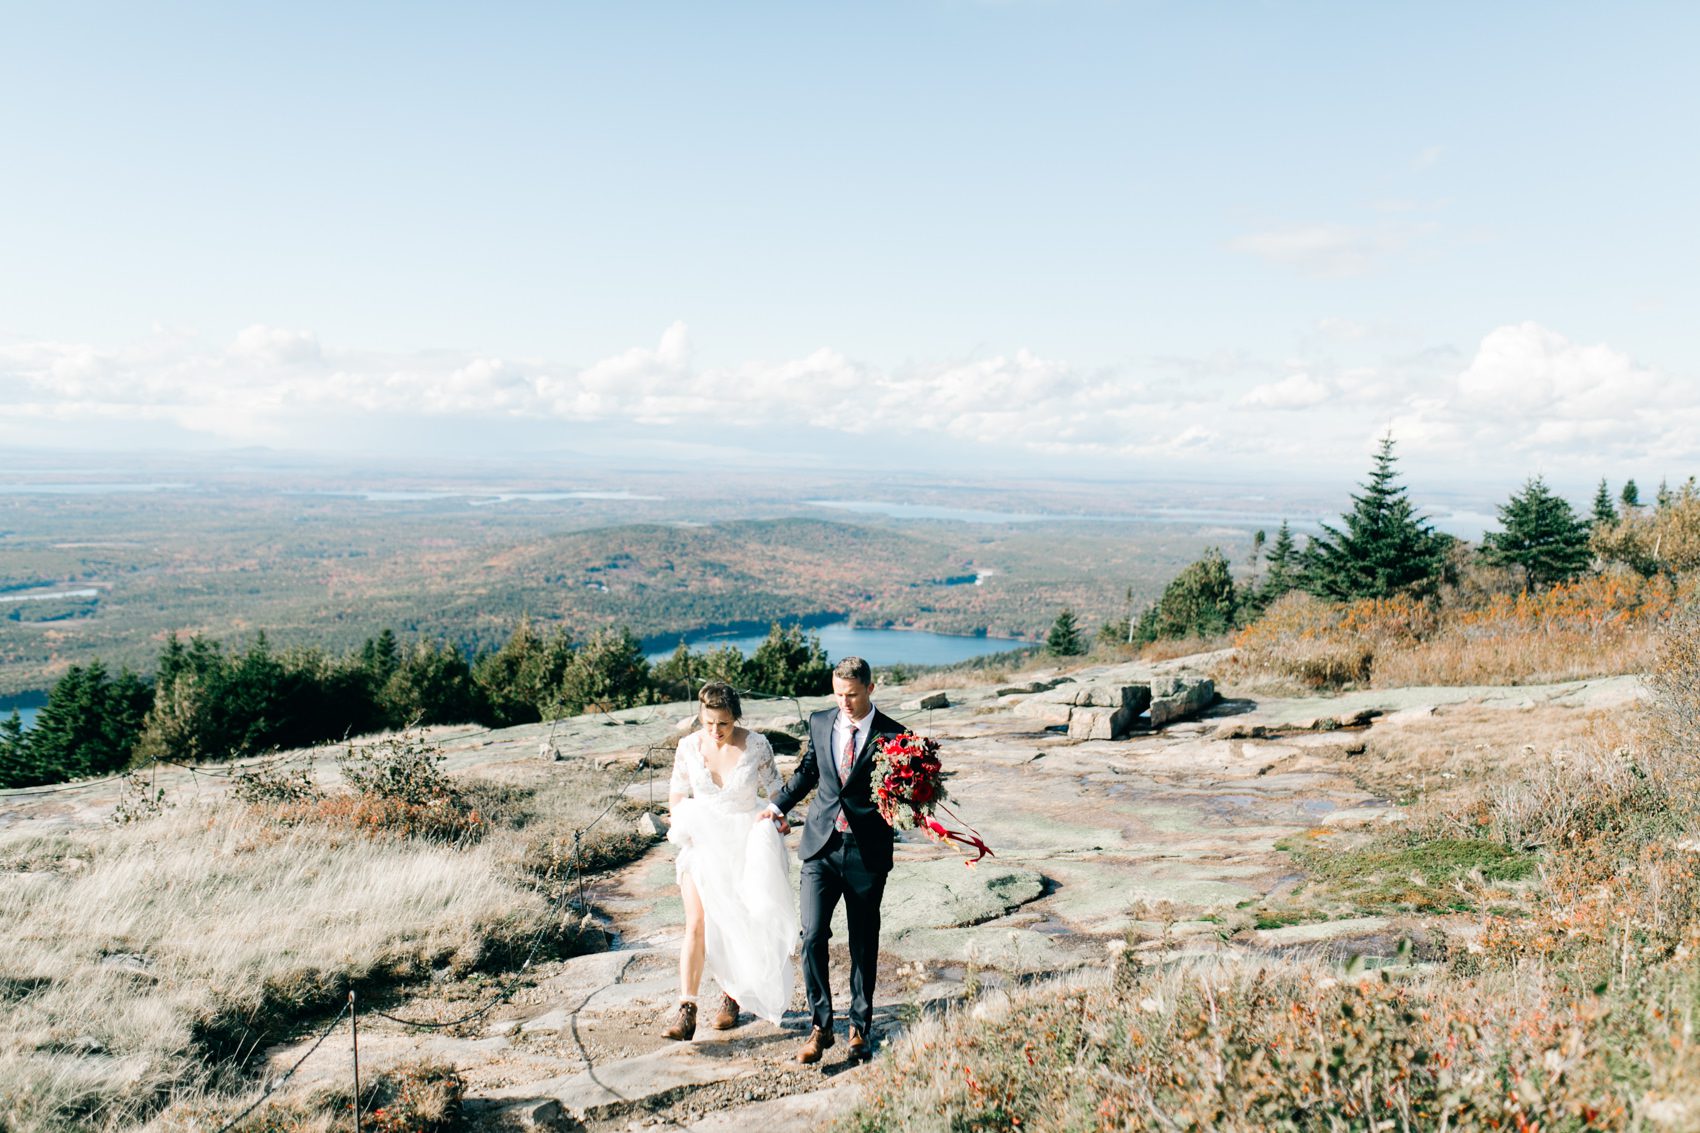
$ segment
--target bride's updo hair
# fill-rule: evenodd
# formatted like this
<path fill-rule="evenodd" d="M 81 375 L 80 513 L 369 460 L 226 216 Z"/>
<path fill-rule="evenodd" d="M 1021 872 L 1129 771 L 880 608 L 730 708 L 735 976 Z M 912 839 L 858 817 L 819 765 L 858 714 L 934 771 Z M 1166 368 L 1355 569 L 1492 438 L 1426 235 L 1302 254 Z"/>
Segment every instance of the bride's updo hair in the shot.
<path fill-rule="evenodd" d="M 699 701 L 702 707 L 719 710 L 726 710 L 730 712 L 734 721 L 741 719 L 741 703 L 738 693 L 730 684 L 719 681 L 712 681 L 703 685 L 699 692 Z"/>

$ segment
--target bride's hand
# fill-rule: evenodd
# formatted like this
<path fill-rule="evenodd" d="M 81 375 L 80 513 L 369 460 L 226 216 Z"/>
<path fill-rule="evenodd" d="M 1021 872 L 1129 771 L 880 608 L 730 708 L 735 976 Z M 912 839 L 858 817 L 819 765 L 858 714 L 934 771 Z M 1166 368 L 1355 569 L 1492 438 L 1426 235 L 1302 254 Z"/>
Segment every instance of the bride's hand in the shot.
<path fill-rule="evenodd" d="M 790 832 L 791 827 L 784 815 L 778 812 L 770 810 L 759 815 L 756 821 L 772 820 L 782 835 Z"/>

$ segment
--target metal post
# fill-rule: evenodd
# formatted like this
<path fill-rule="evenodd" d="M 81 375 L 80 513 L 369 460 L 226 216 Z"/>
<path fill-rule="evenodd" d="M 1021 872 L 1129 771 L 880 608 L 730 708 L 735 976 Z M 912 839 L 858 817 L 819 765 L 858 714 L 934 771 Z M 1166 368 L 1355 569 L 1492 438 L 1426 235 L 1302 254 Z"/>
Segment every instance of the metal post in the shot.
<path fill-rule="evenodd" d="M 356 996 L 352 987 L 349 992 L 349 1002 L 353 1056 L 354 1099 L 353 1104 L 355 1133 L 361 1133 L 361 1105 L 358 1048 L 358 1033 L 356 1003 Z"/>

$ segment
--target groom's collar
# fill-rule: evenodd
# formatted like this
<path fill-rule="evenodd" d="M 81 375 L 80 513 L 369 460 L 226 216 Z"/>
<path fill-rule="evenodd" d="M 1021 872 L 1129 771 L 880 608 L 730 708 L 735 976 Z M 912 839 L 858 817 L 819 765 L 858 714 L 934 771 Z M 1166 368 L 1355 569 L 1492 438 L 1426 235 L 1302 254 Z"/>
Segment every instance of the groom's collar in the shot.
<path fill-rule="evenodd" d="M 864 716 L 850 722 L 857 731 L 865 735 L 869 728 L 873 719 L 878 713 L 878 707 L 871 704 L 868 713 Z M 847 717 L 842 709 L 836 711 L 834 727 L 838 727 Z"/>

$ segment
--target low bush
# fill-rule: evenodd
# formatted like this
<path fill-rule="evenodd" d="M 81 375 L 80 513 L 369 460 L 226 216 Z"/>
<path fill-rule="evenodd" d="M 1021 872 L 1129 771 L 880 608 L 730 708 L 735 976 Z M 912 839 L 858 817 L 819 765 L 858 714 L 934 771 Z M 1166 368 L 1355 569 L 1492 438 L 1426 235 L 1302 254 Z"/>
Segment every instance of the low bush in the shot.
<path fill-rule="evenodd" d="M 1245 680 L 1282 679 L 1312 690 L 1370 684 L 1379 687 L 1539 682 L 1638 671 L 1652 663 L 1655 633 L 1696 590 L 1694 584 L 1622 573 L 1588 578 L 1527 593 L 1475 595 L 1468 606 L 1457 593 L 1444 600 L 1401 597 L 1334 603 L 1296 592 L 1279 599 L 1259 620 L 1236 635 L 1237 656 L 1226 674 Z"/>

